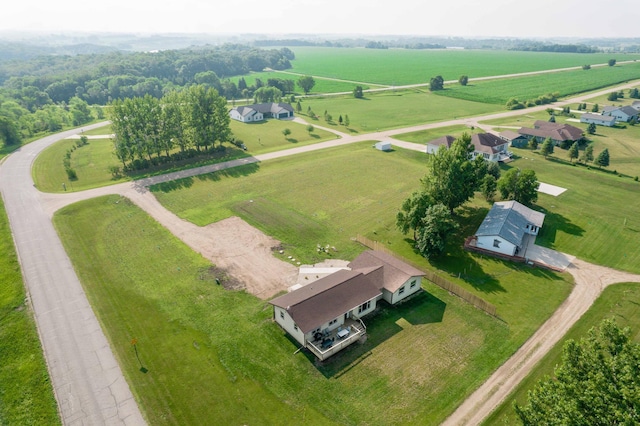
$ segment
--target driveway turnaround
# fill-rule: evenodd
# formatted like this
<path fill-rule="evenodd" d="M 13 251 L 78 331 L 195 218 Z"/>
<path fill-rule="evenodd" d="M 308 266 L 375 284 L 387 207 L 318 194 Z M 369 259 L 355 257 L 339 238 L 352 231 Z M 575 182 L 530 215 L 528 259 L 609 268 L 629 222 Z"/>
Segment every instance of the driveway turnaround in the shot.
<path fill-rule="evenodd" d="M 31 164 L 41 150 L 55 141 L 78 132 L 74 130 L 51 136 L 24 146 L 7 158 L 0 169 L 0 185 L 22 270 L 28 296 L 32 306 L 49 370 L 54 391 L 63 423 L 69 425 L 141 425 L 145 423 L 124 377 L 86 297 L 81 285 L 48 215 L 43 209 L 38 192 L 34 187 L 31 175 Z"/>

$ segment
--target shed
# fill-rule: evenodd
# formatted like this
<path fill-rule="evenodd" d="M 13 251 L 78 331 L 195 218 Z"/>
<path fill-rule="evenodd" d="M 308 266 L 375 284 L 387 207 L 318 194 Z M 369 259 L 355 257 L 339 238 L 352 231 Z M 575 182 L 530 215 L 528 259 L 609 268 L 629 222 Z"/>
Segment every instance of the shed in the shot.
<path fill-rule="evenodd" d="M 391 151 L 391 142 L 387 141 L 382 141 L 378 142 L 373 146 L 377 149 L 381 151 Z"/>

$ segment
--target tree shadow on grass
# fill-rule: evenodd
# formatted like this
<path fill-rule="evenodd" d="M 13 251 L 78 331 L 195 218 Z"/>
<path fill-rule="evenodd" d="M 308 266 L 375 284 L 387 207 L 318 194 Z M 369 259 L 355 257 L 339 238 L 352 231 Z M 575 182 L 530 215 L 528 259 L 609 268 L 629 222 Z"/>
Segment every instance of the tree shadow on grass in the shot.
<path fill-rule="evenodd" d="M 156 184 L 151 187 L 151 192 L 170 192 L 191 187 L 196 179 L 202 181 L 218 181 L 225 177 L 231 177 L 235 178 L 248 176 L 257 172 L 260 168 L 259 163 L 255 162 L 235 167 L 232 167 L 192 177 L 187 177 L 166 182 Z"/>
<path fill-rule="evenodd" d="M 372 350 L 404 329 L 413 326 L 442 322 L 446 306 L 445 302 L 424 290 L 419 292 L 400 304 L 393 306 L 382 300 L 378 303 L 378 308 L 374 313 L 362 318 L 367 326 L 367 340 L 363 343 L 354 343 L 326 360 L 320 361 L 309 351 L 304 351 L 305 355 L 326 378 L 338 378 L 356 366 L 371 354 Z"/>
<path fill-rule="evenodd" d="M 540 231 L 540 233 L 536 238 L 536 244 L 542 246 L 553 249 L 556 247 L 555 243 L 558 230 L 560 231 L 573 236 L 582 236 L 585 231 L 583 228 L 571 222 L 571 220 L 557 213 L 545 211 L 545 217 L 543 226 Z"/>

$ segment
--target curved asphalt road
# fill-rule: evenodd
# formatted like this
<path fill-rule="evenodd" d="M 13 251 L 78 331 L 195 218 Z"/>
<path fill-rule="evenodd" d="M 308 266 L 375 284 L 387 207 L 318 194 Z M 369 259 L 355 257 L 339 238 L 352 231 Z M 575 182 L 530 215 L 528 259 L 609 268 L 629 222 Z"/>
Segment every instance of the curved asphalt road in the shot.
<path fill-rule="evenodd" d="M 72 425 L 91 425 L 112 424 L 141 425 L 145 423 L 126 381 L 95 316 L 74 270 L 48 215 L 43 209 L 40 194 L 34 187 L 31 175 L 31 165 L 38 153 L 53 142 L 79 132 L 72 130 L 48 137 L 24 146 L 7 158 L 0 169 L 0 187 L 8 214 L 29 298 L 31 302 L 63 424 Z M 103 123 L 84 128 L 100 127 Z"/>
<path fill-rule="evenodd" d="M 342 133 L 340 139 L 178 172 L 170 174 L 77 193 L 55 194 L 44 194 L 34 188 L 31 172 L 32 162 L 42 150 L 56 141 L 78 133 L 77 129 L 50 136 L 24 146 L 0 163 L 0 190 L 4 199 L 28 294 L 31 301 L 61 416 L 64 424 L 119 424 L 136 425 L 145 423 L 76 275 L 51 222 L 51 217 L 56 210 L 72 202 L 110 193 L 145 193 L 147 185 L 210 172 L 217 170 L 366 140 L 379 140 L 403 133 L 459 124 L 478 126 L 478 121 L 520 115 L 526 111 L 519 110 L 502 112 L 480 117 L 465 118 L 353 136 Z M 582 101 L 611 91 L 634 87 L 634 82 L 550 105 L 528 108 L 526 113 Z M 398 141 L 393 141 L 396 145 L 409 149 L 424 150 L 424 145 Z M 105 122 L 83 127 L 87 130 L 105 125 Z"/>

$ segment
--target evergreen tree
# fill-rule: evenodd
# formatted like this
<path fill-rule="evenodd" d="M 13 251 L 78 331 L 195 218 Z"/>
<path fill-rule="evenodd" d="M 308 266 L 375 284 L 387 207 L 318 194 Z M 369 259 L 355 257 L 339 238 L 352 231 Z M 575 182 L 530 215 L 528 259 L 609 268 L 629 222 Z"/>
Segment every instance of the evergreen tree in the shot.
<path fill-rule="evenodd" d="M 574 142 L 574 143 L 570 148 L 568 152 L 569 157 L 571 162 L 574 160 L 572 159 L 577 159 L 579 155 L 579 151 L 578 142 Z"/>
<path fill-rule="evenodd" d="M 596 158 L 594 163 L 600 167 L 608 167 L 610 163 L 610 159 L 608 150 L 606 147 Z"/>
<path fill-rule="evenodd" d="M 551 139 L 547 138 L 542 144 L 540 149 L 540 153 L 546 158 L 554 152 L 554 145 Z"/>

